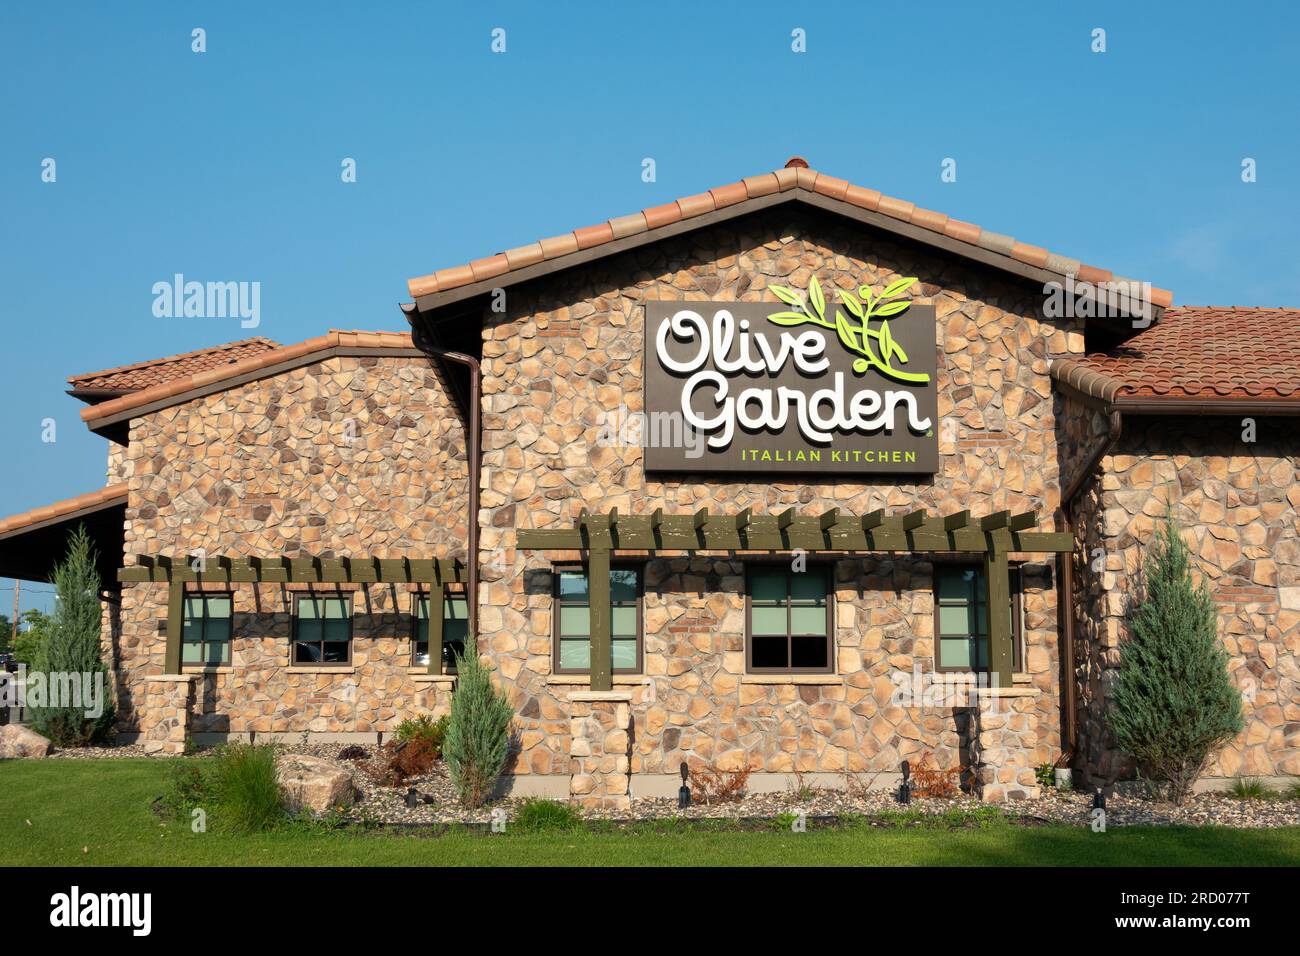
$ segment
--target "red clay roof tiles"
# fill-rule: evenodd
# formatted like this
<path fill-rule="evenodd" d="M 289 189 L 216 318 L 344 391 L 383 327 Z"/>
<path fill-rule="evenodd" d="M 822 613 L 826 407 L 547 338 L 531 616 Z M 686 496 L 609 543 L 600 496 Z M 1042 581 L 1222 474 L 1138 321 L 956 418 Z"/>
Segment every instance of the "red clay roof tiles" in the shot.
<path fill-rule="evenodd" d="M 331 330 L 326 334 L 289 346 L 279 346 L 258 352 L 237 362 L 185 375 L 82 409 L 80 418 L 89 423 L 138 407 L 186 393 L 288 361 L 306 357 L 335 347 L 358 348 L 413 348 L 410 332 L 374 332 Z"/>
<path fill-rule="evenodd" d="M 1116 398 L 1300 400 L 1300 309 L 1282 308 L 1186 306 L 1167 309 L 1157 322 L 1110 351 L 1074 360 L 1059 360 L 1052 365 L 1052 375 L 1106 401 Z"/>
<path fill-rule="evenodd" d="M 71 376 L 67 379 L 74 391 L 130 392 L 136 391 L 202 371 L 220 368 L 281 347 L 279 343 L 263 337 L 256 337 L 184 353 L 113 368 Z"/>
<path fill-rule="evenodd" d="M 126 502 L 128 490 L 126 482 L 104 487 L 93 492 L 55 502 L 45 506 L 0 519 L 0 535 L 5 535 L 29 526 L 75 513 L 92 507 Z"/>
<path fill-rule="evenodd" d="M 1111 273 L 1082 264 L 1077 260 L 951 219 L 941 213 L 915 207 L 913 203 L 850 184 L 845 180 L 815 172 L 802 157 L 792 157 L 783 168 L 771 173 L 753 176 L 669 203 L 540 241 L 541 259 L 520 255 L 520 249 L 505 254 L 509 272 L 545 260 L 552 260 L 647 230 L 655 229 L 779 191 L 798 188 L 873 211 L 1065 276 L 1071 268 L 1077 269 L 1080 281 L 1101 281 Z M 442 270 L 408 280 L 409 293 L 415 298 L 468 285 L 481 279 L 479 264 L 491 260 L 478 260 L 473 268 L 464 266 Z M 1163 307 L 1172 304 L 1172 292 L 1153 288 L 1151 294 L 1153 304 Z M 635 222 L 638 215 L 644 219 L 644 230 Z M 493 268 L 490 276 L 504 275 Z M 533 249 L 537 244 L 521 248 Z"/>

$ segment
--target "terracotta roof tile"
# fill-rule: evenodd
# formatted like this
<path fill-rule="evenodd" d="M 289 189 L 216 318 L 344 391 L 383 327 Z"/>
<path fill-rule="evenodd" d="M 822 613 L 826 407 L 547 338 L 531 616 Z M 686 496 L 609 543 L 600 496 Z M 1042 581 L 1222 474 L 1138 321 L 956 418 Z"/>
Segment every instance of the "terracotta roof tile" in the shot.
<path fill-rule="evenodd" d="M 504 253 L 508 272 L 536 264 L 538 248 L 542 259 L 551 260 L 618 239 L 659 228 L 780 191 L 801 189 L 880 213 L 962 242 L 973 245 L 1063 276 L 1074 273 L 1080 281 L 1109 281 L 1111 272 L 1050 251 L 948 216 L 813 170 L 802 157 L 793 157 L 784 167 L 773 172 L 750 177 L 627 216 L 577 230 Z M 472 284 L 487 262 L 497 269 L 500 255 L 464 266 L 410 279 L 407 286 L 415 298 Z M 1172 293 L 1153 288 L 1151 301 L 1163 307 L 1172 303 Z"/>
<path fill-rule="evenodd" d="M 337 347 L 410 349 L 414 347 L 410 332 L 377 332 L 330 330 L 327 334 L 288 346 L 276 346 L 273 350 L 259 352 L 238 362 L 196 372 L 153 385 L 83 409 L 80 417 L 89 424 L 131 409 L 182 395 L 199 388 L 204 388 L 282 363 L 309 357 L 313 354 Z"/>
<path fill-rule="evenodd" d="M 74 391 L 132 392 L 204 370 L 217 369 L 236 363 L 246 358 L 279 348 L 280 344 L 264 337 L 255 337 L 184 353 L 99 371 L 70 376 L 68 381 Z"/>
<path fill-rule="evenodd" d="M 86 494 L 63 500 L 5 518 L 0 518 L 0 535 L 7 534 L 38 523 L 78 512 L 95 506 L 126 502 L 128 487 L 125 482 L 108 486 Z"/>
<path fill-rule="evenodd" d="M 1182 306 L 1167 309 L 1157 321 L 1110 351 L 1052 363 L 1053 376 L 1106 401 L 1119 397 L 1155 397 L 1193 399 L 1229 398 L 1300 402 L 1300 309 L 1280 308 Z"/>

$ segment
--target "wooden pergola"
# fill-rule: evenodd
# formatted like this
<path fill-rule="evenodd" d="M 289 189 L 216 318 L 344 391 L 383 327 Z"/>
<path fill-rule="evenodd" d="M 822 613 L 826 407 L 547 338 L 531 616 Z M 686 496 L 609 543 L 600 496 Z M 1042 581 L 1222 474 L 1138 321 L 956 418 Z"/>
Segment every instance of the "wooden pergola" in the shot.
<path fill-rule="evenodd" d="M 422 558 L 351 558 L 227 556 L 197 555 L 178 557 L 156 555 L 137 556 L 135 565 L 119 569 L 116 577 L 120 583 L 160 582 L 169 584 L 164 672 L 168 674 L 181 674 L 181 646 L 184 596 L 186 584 L 297 583 L 420 584 L 428 587 L 429 673 L 441 673 L 445 584 L 468 582 L 468 567 L 458 560 Z"/>
<path fill-rule="evenodd" d="M 591 646 L 591 690 L 612 690 L 611 623 L 609 580 L 611 557 L 616 551 L 810 552 L 843 554 L 892 552 L 981 554 L 990 608 L 1006 606 L 1010 600 L 1009 553 L 1070 553 L 1075 546 L 1072 534 L 1034 531 L 1036 513 L 997 512 L 977 519 L 967 511 L 931 517 L 925 509 L 890 515 L 882 509 L 861 516 L 845 514 L 835 507 L 816 516 L 799 515 L 795 508 L 768 515 L 755 515 L 748 508 L 735 515 L 712 515 L 704 507 L 693 514 L 667 515 L 660 509 L 649 515 L 620 515 L 616 508 L 603 515 L 583 511 L 572 528 L 518 530 L 519 549 L 587 551 Z M 1011 687 L 1012 655 L 1010 620 L 1006 615 L 989 613 L 990 671 L 997 674 L 998 686 Z"/>

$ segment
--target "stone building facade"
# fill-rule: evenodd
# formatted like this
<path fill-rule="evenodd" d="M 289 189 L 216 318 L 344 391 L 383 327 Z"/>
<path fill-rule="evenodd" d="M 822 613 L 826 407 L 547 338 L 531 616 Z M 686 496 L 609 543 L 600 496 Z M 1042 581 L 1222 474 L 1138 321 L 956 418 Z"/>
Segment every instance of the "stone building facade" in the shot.
<path fill-rule="evenodd" d="M 173 378 L 159 362 L 152 382 L 85 409 L 86 423 L 112 440 L 110 483 L 95 508 L 121 508 L 122 587 L 105 613 L 122 736 L 171 753 L 193 740 L 290 736 L 377 741 L 406 717 L 446 710 L 455 675 L 416 661 L 416 606 L 427 585 L 379 580 L 190 582 L 186 597 L 230 595 L 230 660 L 172 666 L 169 579 L 151 571 L 210 555 L 338 561 L 454 559 L 477 575 L 477 646 L 516 710 L 509 788 L 620 807 L 636 796 L 675 794 L 682 766 L 750 772 L 750 789 L 788 788 L 792 781 L 895 787 L 909 764 L 964 770 L 965 784 L 991 801 L 1037 793 L 1036 767 L 1071 764 L 1087 783 L 1112 781 L 1134 769 L 1106 733 L 1110 696 L 1142 559 L 1167 508 L 1180 521 L 1220 611 L 1220 631 L 1245 702 L 1246 727 L 1207 771 L 1211 778 L 1300 774 L 1300 487 L 1293 415 L 1300 393 L 1282 380 L 1300 358 L 1279 345 L 1281 372 L 1257 373 L 1245 351 L 1219 365 L 1224 381 L 1183 380 L 1169 367 L 1132 358 L 1194 348 L 1179 330 L 1208 319 L 1171 308 L 1168 292 L 1145 290 L 1155 322 L 1103 321 L 1048 310 L 1045 282 L 1113 279 L 1110 273 L 793 165 L 785 169 L 411 281 L 410 333 L 337 333 L 288 348 L 258 339 L 229 364 L 189 354 Z M 912 302 L 933 306 L 938 466 L 933 474 L 666 473 L 649 469 L 640 443 L 607 440 L 611 425 L 645 410 L 650 303 L 778 303 L 775 286 L 840 293 L 913 276 Z M 559 570 L 585 567 L 585 550 L 524 547 L 520 533 L 575 528 L 589 515 L 686 515 L 823 514 L 1034 515 L 1036 531 L 1061 533 L 1074 553 L 1012 552 L 1014 669 L 1010 684 L 959 698 L 917 699 L 916 679 L 937 672 L 938 580 L 979 557 L 919 550 L 800 554 L 718 550 L 616 550 L 615 561 L 638 570 L 636 659 L 601 688 L 583 667 L 562 666 Z M 829 666 L 777 673 L 749 666 L 753 570 L 799 560 L 827 575 Z M 302 600 L 315 594 L 347 598 L 348 658 L 322 666 L 294 662 Z M 1227 338 L 1241 344 L 1300 320 L 1286 312 Z M 1244 441 L 1241 417 L 1256 417 L 1259 433 Z M 477 380 L 449 352 L 481 362 Z M 478 422 L 480 455 L 472 461 L 469 429 Z"/>

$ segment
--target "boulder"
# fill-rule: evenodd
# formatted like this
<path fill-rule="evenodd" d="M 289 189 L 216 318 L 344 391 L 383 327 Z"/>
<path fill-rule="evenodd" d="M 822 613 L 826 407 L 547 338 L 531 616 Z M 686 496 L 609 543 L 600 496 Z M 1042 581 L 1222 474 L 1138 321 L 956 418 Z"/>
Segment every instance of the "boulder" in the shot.
<path fill-rule="evenodd" d="M 355 801 L 355 789 L 349 769 L 336 761 L 302 754 L 286 754 L 277 759 L 278 782 L 284 804 L 291 813 L 307 810 L 319 816 L 338 806 L 349 806 Z"/>
<path fill-rule="evenodd" d="M 6 724 L 0 727 L 0 759 L 32 757 L 40 758 L 48 755 L 53 750 L 51 741 L 27 727 L 17 724 Z"/>

